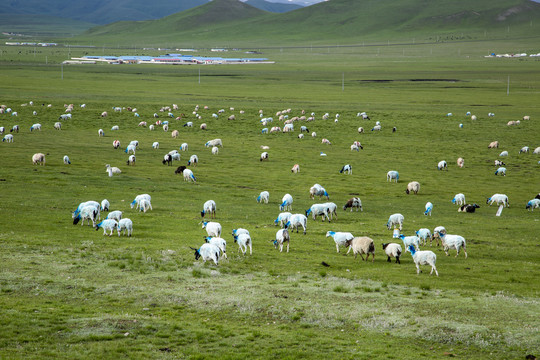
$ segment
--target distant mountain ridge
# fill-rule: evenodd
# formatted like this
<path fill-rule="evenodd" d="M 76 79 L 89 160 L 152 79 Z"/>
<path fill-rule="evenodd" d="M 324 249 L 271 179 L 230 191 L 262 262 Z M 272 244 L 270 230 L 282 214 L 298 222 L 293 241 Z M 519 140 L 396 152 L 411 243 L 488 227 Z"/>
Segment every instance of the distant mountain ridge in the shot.
<path fill-rule="evenodd" d="M 187 10 L 207 3 L 212 0 L 156 0 L 152 1 L 138 0 L 95 0 L 91 1 L 85 0 L 7 0 L 0 8 L 0 14 L 27 15 L 38 15 L 60 17 L 68 19 L 72 19 L 95 24 L 107 24 L 119 21 L 138 21 L 162 18 L 169 15 Z M 248 0 L 247 4 L 265 11 L 281 13 L 298 9 L 303 6 L 291 4 L 273 3 L 262 0 Z"/>

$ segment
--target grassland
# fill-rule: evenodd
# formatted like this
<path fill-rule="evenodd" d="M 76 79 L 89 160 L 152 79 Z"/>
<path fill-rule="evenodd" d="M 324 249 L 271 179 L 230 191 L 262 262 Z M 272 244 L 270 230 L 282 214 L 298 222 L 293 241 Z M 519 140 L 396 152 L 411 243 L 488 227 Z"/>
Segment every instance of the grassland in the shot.
<path fill-rule="evenodd" d="M 481 56 L 491 52 L 536 51 L 530 43 L 513 41 L 399 46 L 276 48 L 263 54 L 277 62 L 273 65 L 207 66 L 59 66 L 60 61 L 89 52 L 85 49 L 34 49 L 1 47 L 0 65 L 1 103 L 11 106 L 20 116 L 0 115 L 0 127 L 22 126 L 13 143 L 1 143 L 0 268 L 0 358 L 284 358 L 427 359 L 442 358 L 511 359 L 539 353 L 539 213 L 525 211 L 525 203 L 538 193 L 539 156 L 517 154 L 522 146 L 538 147 L 540 73 L 535 59 L 486 59 Z M 430 248 L 437 254 L 439 277 L 417 274 L 410 255 L 404 255 L 401 264 L 387 263 L 380 243 L 393 240 L 385 225 L 389 215 L 397 211 L 405 216 L 404 234 L 440 225 L 467 238 L 468 258 L 445 256 L 441 248 Z M 279 203 L 285 192 L 294 195 L 294 212 L 304 212 L 313 202 L 307 192 L 315 182 L 324 185 L 339 208 L 354 194 L 363 200 L 364 212 L 338 212 L 338 219 L 330 224 L 309 219 L 307 235 L 293 233 L 290 254 L 278 253 L 271 244 Z M 71 213 L 80 201 L 105 199 L 134 221 L 134 237 L 107 237 L 89 227 L 72 226 Z M 189 246 L 201 245 L 204 232 L 199 225 L 202 203 L 214 198 L 230 257 L 216 266 L 195 262 Z M 316 121 L 305 125 L 319 136 L 297 139 L 299 123 L 292 134 L 261 135 L 258 109 L 268 117 L 285 108 L 316 113 Z M 376 243 L 376 261 L 366 263 L 335 252 L 334 242 L 324 235 L 329 229 L 373 237 Z M 201 159 L 193 170 L 199 182 L 188 184 L 161 162 L 163 154 L 184 142 L 189 143 L 189 151 L 182 155 L 182 165 L 193 152 Z M 152 113 L 176 102 L 184 120 L 168 119 L 181 136 L 173 140 L 169 133 L 137 127 L 139 120 L 153 121 Z M 254 244 L 253 256 L 242 256 L 228 233 L 239 226 L 250 230 Z M 126 154 L 111 147 L 115 138 L 125 144 L 136 138 L 141 144 L 135 167 L 125 166 Z M 459 214 L 449 200 L 460 191 L 482 207 L 474 214 Z M 506 192 L 512 205 L 495 218 L 496 209 L 485 205 L 486 196 Z M 145 214 L 129 208 L 129 203 L 139 193 L 151 193 L 153 210 Z M 501 150 L 508 150 L 507 177 L 495 177 L 493 163 Z M 61 132 L 52 128 L 67 103 L 75 104 L 72 120 L 64 121 Z M 215 157 L 203 143 L 219 136 L 225 145 Z M 136 106 L 141 117 L 111 111 L 111 106 Z M 46 166 L 32 166 L 30 158 L 34 152 L 48 153 Z M 423 184 L 417 197 L 403 193 L 408 180 Z M 400 183 L 386 183 L 384 174 L 391 169 L 400 171 Z M 271 192 L 269 205 L 256 204 L 255 198 L 262 189 Z M 182 127 L 184 121 L 207 122 L 208 131 Z M 122 174 L 108 179 L 104 167 L 106 163 L 122 168 Z M 259 162 L 260 145 L 269 145 L 270 161 Z M 506 122 L 528 114 L 532 120 L 507 128 Z M 191 113 L 196 104 L 209 106 L 197 121 Z M 436 171 L 436 163 L 443 158 L 449 162 L 449 172 Z M 353 165 L 353 176 L 337 173 L 345 162 Z M 433 217 L 423 216 L 425 202 L 434 202 Z M 365 149 L 353 154 L 348 148 L 357 139 Z M 357 120 L 358 111 L 368 111 L 372 121 Z M 384 126 L 380 134 L 369 131 L 376 120 Z M 486 149 L 493 139 L 502 143 L 499 150 Z M 210 115 L 223 107 L 226 115 L 214 120 Z M 29 132 L 31 124 L 41 122 L 42 132 Z M 289 168 L 299 162 L 302 172 L 292 175 Z M 457 169 L 455 159 L 465 157 L 465 168 Z M 479 117 L 475 123 L 464 115 L 468 110 Z M 70 155 L 73 165 L 62 165 L 64 154 Z M 331 147 L 320 144 L 323 136 L 333 141 Z M 160 150 L 151 150 L 152 141 L 160 141 Z M 325 112 L 331 113 L 331 121 L 320 120 Z M 97 129 L 104 128 L 106 137 L 98 138 Z M 230 113 L 238 116 L 236 121 L 225 120 Z M 357 134 L 359 125 L 368 130 L 366 134 Z M 110 117 L 98 117 L 106 109 Z M 118 133 L 109 129 L 119 124 Z"/>

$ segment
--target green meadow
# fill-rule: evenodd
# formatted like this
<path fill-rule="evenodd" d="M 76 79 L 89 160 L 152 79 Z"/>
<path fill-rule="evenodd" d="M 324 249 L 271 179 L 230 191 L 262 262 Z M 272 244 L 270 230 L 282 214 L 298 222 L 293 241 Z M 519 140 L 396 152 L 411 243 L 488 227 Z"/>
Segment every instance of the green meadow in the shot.
<path fill-rule="evenodd" d="M 0 114 L 0 127 L 21 126 L 12 143 L 0 143 L 0 358 L 232 358 L 441 359 L 522 359 L 528 354 L 540 354 L 540 250 L 539 246 L 540 210 L 526 211 L 525 204 L 539 193 L 540 156 L 531 153 L 539 145 L 540 73 L 538 58 L 483 58 L 490 53 L 540 52 L 532 40 L 509 40 L 400 45 L 370 43 L 363 46 L 262 48 L 261 52 L 275 64 L 196 66 L 118 65 L 61 65 L 62 60 L 83 55 L 157 55 L 159 51 L 72 47 L 44 48 L 0 46 L 0 101 L 19 115 Z M 425 244 L 421 249 L 435 251 L 439 276 L 430 276 L 426 265 L 418 276 L 410 253 L 403 253 L 400 264 L 387 262 L 381 243 L 395 241 L 385 224 L 391 214 L 400 212 L 405 218 L 403 234 L 412 235 L 417 229 L 445 226 L 448 232 L 466 237 L 468 258 L 452 249 L 447 257 L 441 246 Z M 293 213 L 302 213 L 320 199 L 309 199 L 309 188 L 316 183 L 322 184 L 338 207 L 338 217 L 330 223 L 308 218 L 307 234 L 291 233 L 290 253 L 279 253 L 270 242 L 279 228 L 273 225 L 284 193 L 294 196 Z M 134 223 L 133 237 L 105 236 L 88 225 L 73 225 L 71 215 L 81 201 L 109 199 L 111 210 L 122 210 Z M 200 212 L 205 201 L 213 198 L 217 203 L 216 221 L 222 225 L 228 258 L 216 264 L 194 260 L 193 248 L 204 243 Z M 329 229 L 373 238 L 376 247 L 374 263 L 337 252 L 334 241 L 324 236 Z M 259 111 L 275 120 L 266 127 L 282 126 L 275 112 L 291 108 L 290 117 L 314 113 L 314 122 L 295 122 L 293 133 L 262 134 Z M 237 227 L 249 229 L 253 242 L 253 255 L 242 255 L 230 234 Z M 189 184 L 173 171 L 197 153 L 200 163 L 192 169 L 198 182 Z M 132 140 L 139 140 L 135 166 L 126 166 L 127 154 L 111 146 L 117 138 L 124 148 Z M 451 201 L 456 193 L 464 193 L 468 202 L 480 205 L 475 214 L 459 213 Z M 507 194 L 511 205 L 496 218 L 497 206 L 486 206 L 486 199 L 497 192 Z M 163 155 L 186 141 L 190 147 L 173 166 L 162 165 Z M 153 210 L 143 213 L 130 208 L 131 200 L 143 193 L 151 194 Z M 363 212 L 342 211 L 343 204 L 354 195 L 362 198 Z M 63 120 L 60 132 L 52 127 L 68 104 L 73 104 L 72 120 Z M 169 131 L 137 126 L 140 121 L 152 122 L 169 120 Z M 221 138 L 224 146 L 214 156 L 204 144 L 213 138 Z M 419 195 L 407 195 L 404 191 L 411 180 L 421 182 Z M 34 152 L 46 153 L 46 166 L 33 165 L 31 159 Z M 495 159 L 506 162 L 507 176 L 495 176 Z M 263 189 L 270 192 L 269 204 L 257 204 L 256 198 Z M 385 181 L 387 170 L 399 170 L 398 184 Z M 109 178 L 104 164 L 120 167 L 122 173 Z M 179 106 L 172 119 L 159 109 L 174 104 Z M 298 139 L 301 124 L 318 135 Z M 268 162 L 260 162 L 261 145 L 270 146 Z M 125 110 L 115 114 L 113 107 L 136 107 L 140 118 Z M 434 205 L 432 216 L 424 216 L 424 205 L 430 200 Z M 352 164 L 352 176 L 338 173 L 344 164 Z M 437 171 L 438 161 L 447 160 L 449 171 Z M 364 148 L 358 152 L 349 150 L 352 143 L 359 140 Z M 361 120 L 356 114 L 365 110 L 372 120 Z M 33 123 L 42 123 L 41 131 L 29 131 Z M 530 154 L 518 154 L 523 145 L 531 147 Z M 463 169 L 456 166 L 458 156 L 466 159 Z M 381 132 L 370 131 L 378 120 L 382 126 Z M 498 140 L 499 149 L 488 149 L 488 143 Z M 69 155 L 72 165 L 63 165 L 62 156 Z M 292 165 L 300 164 L 300 173 L 290 173 Z M 522 120 L 518 126 L 506 126 L 509 120 Z M 241 57 L 246 54 L 230 52 L 222 56 Z M 172 129 L 181 132 L 177 139 L 171 137 Z M 330 140 L 332 145 L 321 144 L 322 137 Z M 225 109 L 217 120 L 211 115 Z M 510 156 L 498 158 L 504 149 Z"/>

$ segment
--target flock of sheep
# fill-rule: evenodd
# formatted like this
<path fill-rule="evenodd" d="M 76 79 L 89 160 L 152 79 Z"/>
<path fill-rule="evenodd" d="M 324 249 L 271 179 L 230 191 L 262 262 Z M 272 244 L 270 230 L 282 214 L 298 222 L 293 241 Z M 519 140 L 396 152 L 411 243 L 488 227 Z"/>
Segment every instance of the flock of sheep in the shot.
<path fill-rule="evenodd" d="M 404 218 L 402 214 L 392 214 L 388 220 L 387 228 L 394 231 L 394 238 L 401 238 L 406 252 L 410 252 L 419 273 L 419 265 L 430 265 L 438 277 L 435 252 L 419 249 L 420 244 L 426 245 L 427 239 L 440 241 L 447 256 L 450 249 L 455 249 L 457 257 L 461 249 L 467 258 L 465 237 L 447 234 L 446 229 L 440 225 L 431 233 L 429 229 L 421 228 L 412 236 L 405 236 L 397 231 L 402 229 Z M 280 212 L 274 223 L 281 226 L 272 242 L 282 252 L 285 245 L 288 253 L 292 231 L 302 229 L 306 235 L 308 215 L 314 220 L 318 216 L 331 222 L 337 215 L 337 205 L 332 202 L 314 204 L 303 213 L 291 214 L 293 198 L 289 193 L 282 198 Z M 91 223 L 97 230 L 101 228 L 110 236 L 116 230 L 119 237 L 123 231 L 128 236 L 132 236 L 133 222 L 128 218 L 123 218 L 123 211 L 110 211 L 105 219 L 98 223 L 101 218 L 101 212 L 109 210 L 110 205 L 106 199 L 100 203 L 93 201 L 82 202 L 72 214 L 73 224 Z M 226 258 L 226 240 L 221 237 L 221 225 L 215 221 L 205 222 L 201 224 L 207 233 L 206 242 L 198 248 L 192 248 L 195 252 L 195 259 L 211 260 L 217 265 L 221 257 Z M 338 253 L 340 247 L 346 247 L 364 260 L 364 254 L 368 260 L 370 253 L 374 261 L 375 249 L 374 240 L 366 236 L 355 237 L 351 233 L 328 231 L 326 236 L 334 239 Z M 283 130 L 280 126 L 264 127 L 260 134 L 294 132 L 294 123 L 302 121 L 309 122 L 315 120 L 315 112 L 308 116 L 302 111 L 301 115 L 289 117 L 291 109 L 276 112 L 276 120 L 283 124 Z M 233 229 L 232 235 L 242 253 L 246 255 L 248 247 L 252 254 L 252 240 L 248 229 Z M 154 113 L 155 123 L 148 126 L 151 131 L 160 125 L 166 133 L 169 129 L 169 120 L 160 120 L 160 117 L 174 118 L 172 111 L 178 110 L 178 105 L 160 108 L 160 112 L 168 115 Z M 403 250 L 399 243 L 383 243 L 383 249 L 389 262 L 394 257 L 399 264 Z M 130 206 L 145 212 L 152 209 L 150 195 L 144 194 L 136 197 Z M 132 140 L 123 151 L 129 156 L 126 163 L 129 167 L 136 164 L 135 154 L 139 146 L 138 140 Z M 457 194 L 452 201 L 460 207 L 458 211 L 473 212 L 480 206 L 466 203 L 464 194 Z M 309 189 L 311 199 L 326 197 L 329 201 L 329 194 L 322 185 L 316 184 Z M 180 152 L 175 149 L 165 154 L 162 161 L 163 165 L 172 165 L 173 161 L 180 161 Z M 204 203 L 201 214 L 203 218 L 207 215 L 216 216 L 216 204 L 212 199 Z M 174 173 L 183 175 L 185 181 L 193 182 L 197 180 L 192 171 L 185 166 L 179 166 Z M 486 200 L 490 205 L 494 203 L 509 207 L 508 198 L 503 194 L 496 194 Z M 223 145 L 221 138 L 206 141 L 205 146 L 211 148 L 211 153 L 216 156 Z M 355 197 L 348 200 L 343 209 L 354 209 L 363 211 L 361 198 Z M 404 191 L 408 194 L 417 194 L 420 190 L 420 183 L 412 180 Z M 65 105 L 66 113 L 59 116 L 58 120 L 69 121 L 72 117 L 73 105 Z M 37 153 L 32 156 L 32 164 L 45 165 L 45 153 Z M 505 163 L 497 159 L 494 164 L 498 167 L 495 175 L 506 175 Z M 395 169 L 387 172 L 387 181 L 399 182 L 399 173 Z M 540 208 L 540 194 L 527 203 L 527 209 Z M 120 169 L 107 164 L 106 171 L 109 177 L 123 173 Z M 13 142 L 13 134 L 20 131 L 19 125 L 13 125 L 11 133 L 4 136 L 3 141 Z M 271 117 L 264 117 L 262 109 L 259 112 L 260 124 L 266 126 L 275 120 Z M 13 118 L 19 115 L 10 108 L 1 104 L 0 114 L 10 114 Z M 257 202 L 269 203 L 269 191 L 262 191 L 257 198 Z M 112 107 L 114 112 L 130 111 L 138 118 L 139 114 L 135 108 Z M 195 166 L 199 163 L 198 155 L 192 154 L 187 166 Z M 352 175 L 352 166 L 346 163 L 339 172 Z M 441 171 L 448 170 L 448 163 L 443 159 L 436 167 Z M 351 151 L 358 151 L 364 147 L 356 140 L 351 146 Z M 269 151 L 263 151 L 260 156 L 260 161 L 269 161 Z M 428 202 L 425 208 L 425 215 L 431 215 L 433 204 Z M 300 129 L 299 138 L 304 138 L 304 132 L 309 133 L 307 126 L 303 125 Z M 35 123 L 30 127 L 30 131 L 41 131 L 41 124 Z M 202 120 L 198 106 L 192 111 L 196 119 Z M 371 131 L 381 131 L 383 126 L 377 121 Z M 121 145 L 119 140 L 113 140 L 113 149 L 120 149 Z M 299 164 L 294 164 L 291 173 L 297 173 L 301 170 Z M 356 114 L 359 118 L 370 120 L 368 115 L 364 112 Z M 56 130 L 62 130 L 62 122 L 57 122 L 53 125 Z M 67 166 L 72 163 L 66 154 L 62 160 Z M 188 151 L 188 144 L 184 143 L 179 147 L 180 151 Z M 224 113 L 223 109 L 211 115 L 214 119 Z M 519 153 L 529 153 L 529 146 L 522 147 Z M 459 158 L 456 165 L 464 167 L 464 158 Z M 180 134 L 177 129 L 170 134 L 176 139 Z M 153 142 L 152 149 L 159 150 L 159 142 Z M 499 142 L 493 142 L 487 147 L 498 148 Z M 193 128 L 193 121 L 188 121 L 183 126 Z M 330 140 L 323 138 L 321 144 L 331 145 Z M 147 121 L 140 121 L 137 126 L 146 127 Z M 98 136 L 102 137 L 105 133 L 103 129 L 98 129 Z M 207 130 L 207 124 L 201 123 L 200 130 Z M 328 120 L 330 115 L 326 112 L 321 119 Z M 118 131 L 120 126 L 114 125 L 110 131 Z M 532 152 L 540 155 L 540 146 Z M 108 117 L 108 112 L 102 112 L 100 117 Z M 334 121 L 338 123 L 340 115 L 336 114 Z M 5 127 L 0 127 L 0 134 L 5 133 Z M 364 129 L 360 126 L 357 133 L 364 133 Z M 509 152 L 505 151 L 498 156 L 507 156 Z M 262 150 L 270 150 L 268 146 L 262 145 Z M 230 115 L 227 120 L 235 120 L 234 115 Z M 175 120 L 180 120 L 186 115 L 182 114 Z M 317 137 L 316 133 L 312 132 L 311 137 Z M 470 119 L 475 120 L 476 116 L 472 115 Z"/>

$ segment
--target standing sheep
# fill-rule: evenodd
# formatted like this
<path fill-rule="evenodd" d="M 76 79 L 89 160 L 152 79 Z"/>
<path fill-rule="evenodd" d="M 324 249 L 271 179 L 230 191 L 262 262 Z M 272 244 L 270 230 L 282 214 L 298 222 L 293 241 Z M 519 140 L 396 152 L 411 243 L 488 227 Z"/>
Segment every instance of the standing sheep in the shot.
<path fill-rule="evenodd" d="M 366 237 L 356 237 L 347 241 L 346 244 L 352 248 L 356 260 L 357 254 L 360 254 L 362 259 L 367 262 L 370 253 L 372 256 L 372 262 L 374 262 L 374 256 L 375 248 L 373 239 Z M 363 258 L 363 254 L 367 254 L 366 259 Z"/>
<path fill-rule="evenodd" d="M 457 159 L 457 163 L 458 167 L 463 168 L 464 164 L 464 159 L 461 157 Z"/>
<path fill-rule="evenodd" d="M 353 208 L 357 208 L 356 209 L 357 212 L 359 208 L 361 212 L 362 211 L 363 211 L 361 199 L 357 197 L 352 197 L 354 198 L 349 199 L 345 205 L 343 206 L 343 210 L 345 210 L 348 208 L 352 209 L 350 210 L 352 213 Z"/>
<path fill-rule="evenodd" d="M 399 179 L 399 173 L 396 171 L 390 170 L 392 171 L 388 171 L 387 176 L 387 181 L 391 181 L 390 182 L 393 180 L 397 183 Z"/>
<path fill-rule="evenodd" d="M 437 276 L 439 275 L 435 266 L 436 260 L 436 256 L 433 252 L 428 250 L 424 251 L 416 251 L 414 246 L 410 245 L 408 249 L 410 251 L 414 261 L 417 268 L 417 276 L 420 272 L 419 265 L 430 265 L 431 269 L 430 276 L 434 270 Z"/>
<path fill-rule="evenodd" d="M 409 183 L 406 190 L 405 189 L 406 194 L 410 194 L 412 191 L 416 195 L 420 189 L 420 183 L 416 181 L 414 181 Z"/>
<path fill-rule="evenodd" d="M 32 159 L 33 165 L 39 164 L 40 165 L 45 165 L 45 154 L 41 153 L 37 153 L 33 155 Z"/>
<path fill-rule="evenodd" d="M 264 202 L 265 203 L 267 204 L 269 200 L 269 192 L 267 191 L 262 191 L 257 198 L 257 202 L 260 203 Z"/>
<path fill-rule="evenodd" d="M 396 259 L 396 263 L 400 264 L 400 259 L 399 259 L 402 253 L 402 249 L 400 245 L 396 243 L 384 243 L 383 242 L 382 247 L 386 254 L 388 258 L 387 259 L 388 262 L 391 262 L 391 257 L 393 257 Z"/>
<path fill-rule="evenodd" d="M 276 240 L 272 241 L 276 249 L 277 249 L 279 245 L 280 252 L 282 252 L 284 243 L 286 242 L 287 244 L 287 253 L 289 252 L 290 238 L 290 237 L 289 233 L 287 229 L 281 229 L 277 231 L 276 236 Z"/>

